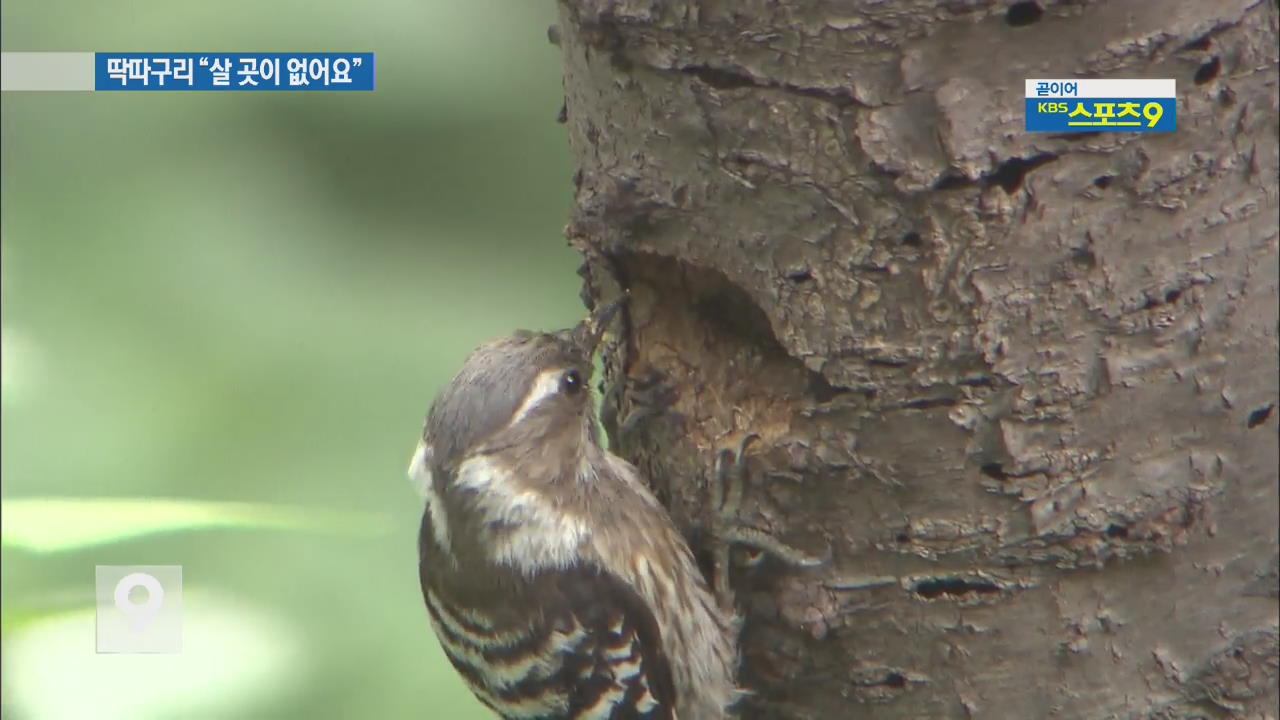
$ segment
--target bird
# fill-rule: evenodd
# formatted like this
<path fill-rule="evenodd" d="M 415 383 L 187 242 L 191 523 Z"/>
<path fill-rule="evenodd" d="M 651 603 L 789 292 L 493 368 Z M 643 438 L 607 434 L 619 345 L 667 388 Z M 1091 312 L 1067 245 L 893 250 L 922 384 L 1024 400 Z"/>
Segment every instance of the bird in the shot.
<path fill-rule="evenodd" d="M 736 684 L 738 616 L 731 604 L 718 597 L 700 571 L 689 545 L 635 466 L 607 449 L 601 442 L 590 385 L 593 354 L 621 301 L 602 306 L 573 328 L 552 332 L 521 331 L 478 347 L 434 399 L 408 470 L 425 501 L 419 535 L 419 580 L 430 623 L 447 658 L 479 701 L 505 720 L 713 720 L 730 717 L 735 704 L 747 693 Z"/>

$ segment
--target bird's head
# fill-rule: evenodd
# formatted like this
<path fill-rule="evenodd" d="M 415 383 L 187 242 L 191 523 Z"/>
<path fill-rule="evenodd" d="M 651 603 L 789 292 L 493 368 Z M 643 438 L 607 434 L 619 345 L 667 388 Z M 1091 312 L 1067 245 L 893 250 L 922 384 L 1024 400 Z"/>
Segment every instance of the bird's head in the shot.
<path fill-rule="evenodd" d="M 530 455 L 568 459 L 580 457 L 586 444 L 599 444 L 591 395 L 592 356 L 608 324 L 620 306 L 621 301 L 602 306 L 573 328 L 551 333 L 520 332 L 477 348 L 437 397 L 429 413 L 419 447 L 410 468 L 410 475 L 421 483 L 433 468 L 453 469 L 470 457 L 526 448 Z"/>

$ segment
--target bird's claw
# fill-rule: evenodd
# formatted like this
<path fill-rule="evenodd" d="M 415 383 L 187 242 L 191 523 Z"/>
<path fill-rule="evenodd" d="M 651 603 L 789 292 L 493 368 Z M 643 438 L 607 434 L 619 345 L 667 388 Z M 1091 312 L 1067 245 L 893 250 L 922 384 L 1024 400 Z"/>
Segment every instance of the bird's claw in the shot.
<path fill-rule="evenodd" d="M 741 440 L 736 449 L 724 448 L 717 451 L 711 486 L 714 569 L 713 585 L 717 598 L 723 608 L 732 609 L 734 604 L 729 579 L 730 554 L 734 546 L 744 546 L 755 555 L 749 560 L 753 564 L 767 554 L 790 566 L 806 568 L 822 566 L 831 560 L 830 548 L 820 557 L 789 545 L 765 530 L 747 523 L 742 517 L 742 506 L 748 475 L 746 456 L 748 448 L 761 437 L 754 433 L 748 433 Z"/>

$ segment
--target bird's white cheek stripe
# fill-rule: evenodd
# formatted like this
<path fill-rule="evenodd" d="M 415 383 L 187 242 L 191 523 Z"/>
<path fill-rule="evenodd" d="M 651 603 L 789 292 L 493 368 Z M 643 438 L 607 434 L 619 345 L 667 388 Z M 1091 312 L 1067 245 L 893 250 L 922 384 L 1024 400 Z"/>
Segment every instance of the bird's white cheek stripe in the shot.
<path fill-rule="evenodd" d="M 476 506 L 489 522 L 500 524 L 506 530 L 486 542 L 490 557 L 497 564 L 533 571 L 539 569 L 568 567 L 578 560 L 580 549 L 593 535 L 584 519 L 554 508 L 544 496 L 530 489 L 522 489 L 509 472 L 486 457 L 482 456 L 467 460 L 460 466 L 455 483 L 458 487 L 476 491 Z"/>
<path fill-rule="evenodd" d="M 419 441 L 408 467 L 408 476 L 420 496 L 425 497 L 432 484 L 433 478 L 427 462 L 432 453 L 431 447 L 423 441 Z"/>
<path fill-rule="evenodd" d="M 425 499 L 427 510 L 430 515 L 433 533 L 438 545 L 447 553 L 451 552 L 450 537 L 444 505 L 433 485 L 433 475 L 428 464 L 433 454 L 431 446 L 424 441 L 420 441 L 408 469 L 409 477 L 421 496 Z"/>
<path fill-rule="evenodd" d="M 556 369 L 542 372 L 538 375 L 521 405 L 516 411 L 510 424 L 512 427 L 524 419 L 532 409 L 548 397 L 559 392 L 562 370 Z"/>

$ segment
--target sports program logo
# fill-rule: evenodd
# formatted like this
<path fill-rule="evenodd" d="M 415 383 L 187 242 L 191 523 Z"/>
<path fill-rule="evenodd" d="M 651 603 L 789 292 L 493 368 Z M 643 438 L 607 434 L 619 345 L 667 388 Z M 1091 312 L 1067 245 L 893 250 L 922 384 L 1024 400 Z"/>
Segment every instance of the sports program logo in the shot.
<path fill-rule="evenodd" d="M 1031 132 L 1073 133 L 1077 132 L 1176 132 L 1176 84 L 1174 79 L 1076 79 L 1072 80 L 1026 79 L 1025 83 L 1026 131 Z"/>

